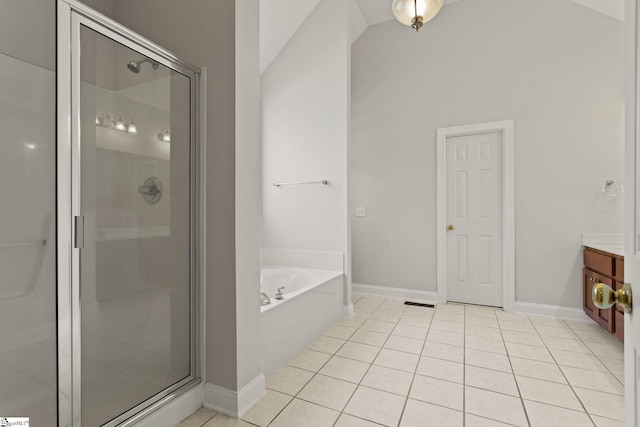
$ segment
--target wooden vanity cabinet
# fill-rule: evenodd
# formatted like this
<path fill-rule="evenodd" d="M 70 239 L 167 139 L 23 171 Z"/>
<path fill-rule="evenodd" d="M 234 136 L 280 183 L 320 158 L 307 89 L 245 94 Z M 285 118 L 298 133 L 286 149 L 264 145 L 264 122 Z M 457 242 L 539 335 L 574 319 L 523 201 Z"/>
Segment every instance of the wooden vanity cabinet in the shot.
<path fill-rule="evenodd" d="M 593 286 L 598 283 L 603 283 L 608 285 L 615 289 L 621 288 L 624 282 L 624 262 L 623 258 L 617 255 L 602 251 L 585 247 L 584 252 L 583 287 L 583 305 L 585 313 L 604 328 L 622 341 L 624 336 L 624 312 L 616 306 L 605 310 L 598 309 L 593 303 L 591 294 Z"/>

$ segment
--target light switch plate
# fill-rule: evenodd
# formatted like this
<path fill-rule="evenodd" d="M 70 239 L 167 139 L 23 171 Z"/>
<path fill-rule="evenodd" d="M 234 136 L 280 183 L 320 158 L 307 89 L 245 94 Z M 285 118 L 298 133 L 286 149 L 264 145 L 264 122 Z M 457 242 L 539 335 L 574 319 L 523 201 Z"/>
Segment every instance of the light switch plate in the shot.
<path fill-rule="evenodd" d="M 356 207 L 355 209 L 355 213 L 356 217 L 366 217 L 366 208 L 364 207 Z"/>

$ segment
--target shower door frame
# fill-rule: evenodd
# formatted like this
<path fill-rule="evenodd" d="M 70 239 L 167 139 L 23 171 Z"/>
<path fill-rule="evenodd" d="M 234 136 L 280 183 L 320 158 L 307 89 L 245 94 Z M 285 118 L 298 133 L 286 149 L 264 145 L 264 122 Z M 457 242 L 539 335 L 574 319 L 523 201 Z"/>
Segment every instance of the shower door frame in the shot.
<path fill-rule="evenodd" d="M 75 247 L 76 232 L 73 219 L 81 216 L 80 186 L 81 182 L 80 87 L 80 28 L 85 26 L 185 76 L 190 79 L 190 169 L 189 173 L 190 193 L 190 271 L 189 275 L 190 305 L 190 372 L 188 377 L 169 387 L 106 424 L 105 426 L 129 426 L 171 401 L 201 382 L 202 327 L 200 323 L 200 296 L 203 271 L 202 256 L 204 249 L 201 232 L 204 228 L 201 195 L 201 172 L 200 153 L 202 144 L 199 120 L 202 107 L 200 93 L 201 69 L 182 60 L 172 53 L 76 0 L 57 0 L 57 238 L 58 293 L 57 300 L 58 328 L 58 427 L 81 427 L 81 346 L 80 249 Z"/>

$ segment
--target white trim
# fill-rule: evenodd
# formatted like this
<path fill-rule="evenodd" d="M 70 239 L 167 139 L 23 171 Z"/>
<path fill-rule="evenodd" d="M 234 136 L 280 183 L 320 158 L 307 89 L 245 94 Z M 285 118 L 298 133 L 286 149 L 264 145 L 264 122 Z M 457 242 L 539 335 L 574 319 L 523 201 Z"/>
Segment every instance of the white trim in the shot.
<path fill-rule="evenodd" d="M 558 306 L 532 303 L 516 302 L 515 305 L 515 313 L 522 314 L 544 316 L 562 319 L 582 321 L 593 321 L 584 313 L 583 309 L 570 307 Z"/>
<path fill-rule="evenodd" d="M 343 306 L 343 317 L 345 318 L 349 318 L 353 317 L 355 313 L 354 306 L 353 304 L 351 304 Z"/>
<path fill-rule="evenodd" d="M 514 146 L 515 142 L 514 127 L 514 120 L 501 121 L 444 128 L 437 128 L 437 256 L 437 301 L 442 302 L 447 302 L 446 221 L 446 141 L 448 137 L 496 132 L 502 132 L 503 140 L 503 263 L 503 311 L 508 312 L 513 312 L 515 303 L 515 189 Z"/>
<path fill-rule="evenodd" d="M 266 392 L 264 374 L 261 374 L 253 380 L 239 391 L 230 390 L 207 382 L 204 387 L 204 401 L 203 406 L 237 419 L 243 417 L 256 404 L 265 396 Z"/>
<path fill-rule="evenodd" d="M 437 292 L 417 290 L 410 289 L 390 287 L 352 283 L 352 292 L 391 297 L 406 299 L 410 299 L 417 302 L 436 303 L 437 299 Z"/>
<path fill-rule="evenodd" d="M 136 427 L 171 427 L 179 423 L 199 409 L 202 405 L 203 399 L 203 386 L 199 384 L 162 407 L 136 423 Z"/>

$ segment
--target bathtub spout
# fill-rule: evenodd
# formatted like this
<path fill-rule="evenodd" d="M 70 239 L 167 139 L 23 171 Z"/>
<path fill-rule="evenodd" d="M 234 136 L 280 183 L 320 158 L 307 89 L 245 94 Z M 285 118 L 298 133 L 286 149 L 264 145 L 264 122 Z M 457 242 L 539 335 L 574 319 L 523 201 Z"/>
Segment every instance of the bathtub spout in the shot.
<path fill-rule="evenodd" d="M 272 302 L 271 301 L 268 295 L 263 292 L 261 292 L 261 306 L 268 305 Z"/>
<path fill-rule="evenodd" d="M 276 292 L 275 297 L 277 300 L 282 300 L 284 299 L 282 291 L 282 290 L 286 288 L 283 286 L 284 287 L 279 287 Z"/>

